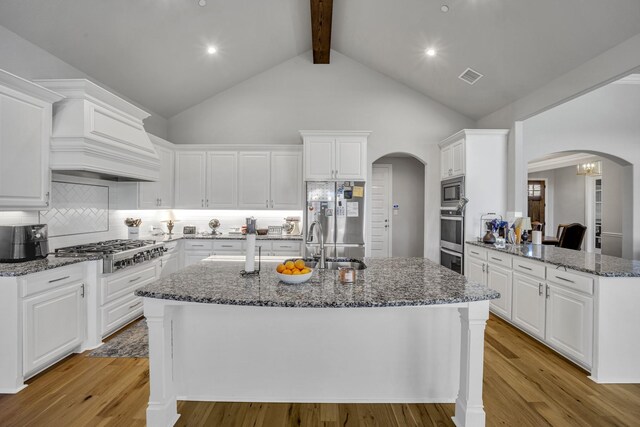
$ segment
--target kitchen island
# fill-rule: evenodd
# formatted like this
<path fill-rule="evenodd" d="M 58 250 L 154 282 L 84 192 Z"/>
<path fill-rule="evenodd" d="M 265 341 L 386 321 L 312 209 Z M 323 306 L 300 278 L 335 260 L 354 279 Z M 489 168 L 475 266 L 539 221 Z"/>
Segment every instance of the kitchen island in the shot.
<path fill-rule="evenodd" d="M 484 330 L 491 300 L 499 297 L 498 293 L 428 260 L 420 258 L 364 259 L 368 268 L 357 272 L 355 284 L 340 284 L 337 271 L 316 269 L 310 281 L 300 285 L 287 285 L 278 281 L 274 264 L 264 264 L 259 276 L 244 278 L 239 275 L 244 263 L 205 260 L 138 290 L 135 294 L 144 297 L 144 311 L 149 328 L 151 390 L 147 416 L 148 426 L 172 426 L 179 416 L 176 407 L 176 400 L 290 402 L 395 402 L 456 403 L 454 421 L 459 426 L 483 426 L 485 418 L 482 401 L 482 385 Z"/>

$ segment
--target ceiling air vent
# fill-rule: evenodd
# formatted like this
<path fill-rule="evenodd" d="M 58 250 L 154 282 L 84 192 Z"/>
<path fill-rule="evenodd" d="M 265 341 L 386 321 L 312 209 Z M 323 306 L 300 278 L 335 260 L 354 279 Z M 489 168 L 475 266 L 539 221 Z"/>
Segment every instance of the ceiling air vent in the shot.
<path fill-rule="evenodd" d="M 470 68 L 468 68 L 459 76 L 459 80 L 460 79 L 471 85 L 472 85 L 478 81 L 483 75 L 474 70 Z"/>

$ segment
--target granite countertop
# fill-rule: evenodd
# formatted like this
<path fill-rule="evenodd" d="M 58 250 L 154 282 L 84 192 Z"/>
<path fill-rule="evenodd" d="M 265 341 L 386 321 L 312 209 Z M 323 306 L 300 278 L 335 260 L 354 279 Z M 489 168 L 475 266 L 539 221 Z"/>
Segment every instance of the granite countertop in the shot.
<path fill-rule="evenodd" d="M 357 272 L 356 282 L 352 284 L 339 283 L 337 271 L 316 269 L 308 282 L 296 285 L 291 285 L 280 282 L 275 272 L 275 264 L 265 263 L 259 276 L 242 278 L 239 273 L 244 268 L 244 263 L 234 262 L 219 262 L 209 258 L 137 290 L 135 295 L 153 298 L 202 303 L 254 306 L 323 308 L 414 306 L 470 302 L 499 298 L 499 293 L 424 258 L 364 258 L 368 268 Z"/>
<path fill-rule="evenodd" d="M 631 260 L 610 256 L 587 252 L 561 248 L 550 245 L 535 245 L 531 244 L 519 245 L 508 244 L 504 249 L 499 249 L 492 245 L 480 242 L 468 241 L 467 244 L 493 250 L 512 255 L 523 257 L 566 268 L 590 274 L 606 277 L 640 277 L 640 261 Z"/>
<path fill-rule="evenodd" d="M 26 275 L 82 262 L 102 259 L 101 255 L 91 255 L 79 257 L 56 257 L 51 253 L 47 258 L 31 261 L 16 263 L 0 263 L 0 277 L 14 277 Z"/>

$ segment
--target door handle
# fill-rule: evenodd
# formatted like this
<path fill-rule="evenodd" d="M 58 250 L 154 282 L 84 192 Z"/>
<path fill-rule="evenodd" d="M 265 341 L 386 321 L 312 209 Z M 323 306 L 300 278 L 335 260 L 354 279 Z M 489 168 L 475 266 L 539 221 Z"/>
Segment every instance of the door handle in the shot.
<path fill-rule="evenodd" d="M 85 286 L 84 282 L 81 286 L 81 297 L 84 298 L 85 296 Z"/>
<path fill-rule="evenodd" d="M 538 287 L 539 289 L 539 296 L 542 296 L 543 294 L 543 284 L 541 283 L 540 282 Z"/>
<path fill-rule="evenodd" d="M 206 207 L 209 207 L 209 201 L 210 200 L 206 199 Z"/>
<path fill-rule="evenodd" d="M 485 273 L 485 265 L 483 262 L 482 267 L 482 272 Z"/>
<path fill-rule="evenodd" d="M 202 199 L 201 202 L 201 207 L 204 207 L 204 199 Z"/>
<path fill-rule="evenodd" d="M 266 200 L 266 208 L 270 207 L 269 206 L 269 200 Z"/>
<path fill-rule="evenodd" d="M 546 285 L 546 298 L 548 299 L 550 298 L 550 294 L 549 285 Z"/>

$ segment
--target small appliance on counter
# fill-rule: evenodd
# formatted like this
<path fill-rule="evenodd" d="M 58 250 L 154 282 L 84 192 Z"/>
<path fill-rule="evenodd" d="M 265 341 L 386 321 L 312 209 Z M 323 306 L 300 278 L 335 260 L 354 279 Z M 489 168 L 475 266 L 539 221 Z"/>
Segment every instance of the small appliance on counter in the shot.
<path fill-rule="evenodd" d="M 188 225 L 183 227 L 183 235 L 195 235 L 196 233 L 196 226 L 190 225 Z"/>
<path fill-rule="evenodd" d="M 48 230 L 46 224 L 36 224 L 32 225 L 0 226 L 0 262 L 22 262 L 45 258 L 48 254 L 49 250 L 48 239 Z"/>
<path fill-rule="evenodd" d="M 296 236 L 302 234 L 299 224 L 302 218 L 295 216 L 285 217 L 285 222 L 282 227 L 287 235 L 292 235 Z"/>

